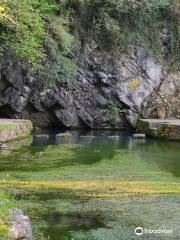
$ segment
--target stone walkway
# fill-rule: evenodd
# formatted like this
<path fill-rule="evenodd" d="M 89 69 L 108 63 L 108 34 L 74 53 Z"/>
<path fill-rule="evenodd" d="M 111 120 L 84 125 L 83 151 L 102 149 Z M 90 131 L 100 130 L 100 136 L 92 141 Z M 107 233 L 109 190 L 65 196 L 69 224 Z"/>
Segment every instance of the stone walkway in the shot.
<path fill-rule="evenodd" d="M 168 124 L 176 126 L 180 126 L 180 120 L 178 119 L 163 119 L 165 120 L 159 119 L 141 119 L 141 121 L 148 122 L 150 124 L 155 124 L 160 125 L 164 124 L 166 125 Z"/>
<path fill-rule="evenodd" d="M 137 131 L 145 134 L 148 136 L 150 136 L 158 138 L 162 138 L 170 140 L 176 140 L 180 141 L 180 120 L 178 119 L 140 119 L 138 122 L 137 127 Z"/>
<path fill-rule="evenodd" d="M 32 129 L 32 124 L 30 120 L 16 119 L 0 119 L 0 143 L 6 142 L 12 140 L 19 138 L 24 137 L 30 134 L 30 133 Z"/>

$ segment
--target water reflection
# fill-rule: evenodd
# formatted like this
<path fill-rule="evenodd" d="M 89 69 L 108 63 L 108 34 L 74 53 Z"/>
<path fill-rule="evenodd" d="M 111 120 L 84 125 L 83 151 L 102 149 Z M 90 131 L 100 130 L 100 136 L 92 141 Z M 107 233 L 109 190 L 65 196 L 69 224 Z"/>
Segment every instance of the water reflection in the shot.
<path fill-rule="evenodd" d="M 171 174 L 177 178 L 180 177 L 180 143 L 176 142 L 172 142 L 154 141 L 149 141 L 145 143 L 144 143 L 142 147 L 138 149 L 139 153 L 140 156 L 144 159 L 149 162 L 155 162 L 162 171 L 170 172 Z"/>
<path fill-rule="evenodd" d="M 87 132 L 81 131 L 72 131 L 72 137 L 64 138 L 57 138 L 56 136 L 57 132 L 51 132 L 35 133 L 33 140 L 30 144 L 23 145 L 13 149 L 9 150 L 5 153 L 0 153 L 0 172 L 7 171 L 15 172 L 22 171 L 22 172 L 31 171 L 47 170 L 51 168 L 60 168 L 64 166 L 71 166 L 81 164 L 88 165 L 92 165 L 107 159 L 109 166 L 113 161 L 114 157 L 118 156 L 119 161 L 115 162 L 118 164 L 123 161 L 129 161 L 133 154 L 144 164 L 148 165 L 157 164 L 157 171 L 161 170 L 162 171 L 171 173 L 176 178 L 180 177 L 180 144 L 176 142 L 168 142 L 149 140 L 134 140 L 131 135 L 123 132 L 109 131 L 91 131 Z M 139 170 L 141 172 L 141 166 Z"/>

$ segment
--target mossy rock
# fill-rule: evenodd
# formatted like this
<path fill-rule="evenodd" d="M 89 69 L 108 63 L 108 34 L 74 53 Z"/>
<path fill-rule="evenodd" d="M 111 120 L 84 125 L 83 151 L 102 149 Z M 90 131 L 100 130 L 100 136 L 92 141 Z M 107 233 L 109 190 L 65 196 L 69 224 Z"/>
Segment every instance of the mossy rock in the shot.
<path fill-rule="evenodd" d="M 167 124 L 169 125 L 161 125 L 161 126 L 158 130 L 156 134 L 156 137 L 159 138 L 163 138 L 174 141 L 179 141 L 180 139 L 180 126 L 178 126 Z"/>
<path fill-rule="evenodd" d="M 136 128 L 136 132 L 139 133 L 143 133 L 148 136 L 152 136 L 153 138 L 154 134 L 154 132 L 151 128 L 150 130 L 149 123 L 139 119 L 137 122 Z"/>
<path fill-rule="evenodd" d="M 180 125 L 176 124 L 178 125 L 162 122 L 164 121 L 160 122 L 154 123 L 149 120 L 150 121 L 147 121 L 139 119 L 137 123 L 136 130 L 137 133 L 143 133 L 147 135 L 148 136 L 156 138 L 169 140 L 174 141 L 179 141 L 180 139 Z M 156 128 L 154 128 L 150 125 L 156 125 Z"/>

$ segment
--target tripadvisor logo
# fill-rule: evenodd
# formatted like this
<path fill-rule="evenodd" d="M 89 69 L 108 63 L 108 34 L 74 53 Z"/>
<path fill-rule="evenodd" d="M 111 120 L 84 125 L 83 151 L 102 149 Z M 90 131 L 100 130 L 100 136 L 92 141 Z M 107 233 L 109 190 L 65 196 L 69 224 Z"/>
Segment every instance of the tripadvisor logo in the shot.
<path fill-rule="evenodd" d="M 138 226 L 135 230 L 135 234 L 141 236 L 139 235 L 143 235 L 144 231 L 143 232 L 143 228 L 139 227 Z"/>
<path fill-rule="evenodd" d="M 135 234 L 139 236 L 145 234 L 172 234 L 173 232 L 173 230 L 171 229 L 150 229 L 144 228 L 144 229 L 141 227 L 137 227 L 135 230 Z"/>

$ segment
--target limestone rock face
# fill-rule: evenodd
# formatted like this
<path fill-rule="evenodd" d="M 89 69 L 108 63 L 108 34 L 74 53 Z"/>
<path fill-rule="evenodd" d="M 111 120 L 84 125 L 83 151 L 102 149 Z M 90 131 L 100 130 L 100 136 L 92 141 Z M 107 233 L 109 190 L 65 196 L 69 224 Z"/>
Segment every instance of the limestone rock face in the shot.
<path fill-rule="evenodd" d="M 5 56 L 0 56 L 0 116 L 14 118 L 24 118 L 31 119 L 35 124 L 43 126 L 55 126 L 63 128 L 77 128 L 81 127 L 96 128 L 119 128 L 131 126 L 135 127 L 138 117 L 148 117 L 154 114 L 158 117 L 157 110 L 159 106 L 158 104 L 159 94 L 156 93 L 161 87 L 161 92 L 172 102 L 173 106 L 177 105 L 177 98 L 179 85 L 177 76 L 167 76 L 166 72 L 159 62 L 143 48 L 139 47 L 131 47 L 128 53 L 115 58 L 109 55 L 94 50 L 94 51 L 86 55 L 86 61 L 82 62 L 79 59 L 79 69 L 75 78 L 71 82 L 66 84 L 59 82 L 53 87 L 42 89 L 39 83 L 38 77 L 32 73 L 31 68 L 20 60 L 12 53 L 7 52 Z M 168 114 L 173 115 L 173 113 L 168 112 Z"/>
<path fill-rule="evenodd" d="M 180 18 L 180 4 L 179 0 L 171 0 L 172 2 L 173 10 L 178 17 Z"/>
<path fill-rule="evenodd" d="M 144 117 L 149 116 L 154 116 L 160 119 L 164 119 L 168 118 L 169 119 L 180 119 L 180 72 L 176 72 L 174 73 L 170 73 L 166 75 L 165 79 L 156 91 L 153 92 L 146 100 L 143 104 L 143 109 Z"/>

